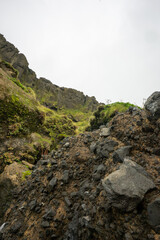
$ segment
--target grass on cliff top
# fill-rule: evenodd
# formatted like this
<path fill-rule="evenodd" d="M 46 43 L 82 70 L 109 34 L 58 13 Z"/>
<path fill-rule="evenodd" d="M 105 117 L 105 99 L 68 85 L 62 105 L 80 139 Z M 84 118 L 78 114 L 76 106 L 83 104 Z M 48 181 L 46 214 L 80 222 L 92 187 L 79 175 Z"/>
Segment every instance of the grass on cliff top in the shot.
<path fill-rule="evenodd" d="M 126 110 L 130 108 L 128 107 L 138 107 L 136 106 L 135 105 L 128 102 L 127 103 L 121 102 L 116 102 L 114 103 L 105 105 L 104 108 L 104 110 L 102 110 L 102 113 L 105 113 L 105 116 L 109 117 L 115 112 L 120 112 L 118 113 L 122 112 L 126 111 Z"/>
<path fill-rule="evenodd" d="M 97 129 L 102 125 L 106 125 L 119 111 L 119 113 L 124 112 L 130 108 L 128 107 L 135 107 L 139 108 L 139 107 L 135 105 L 128 102 L 127 103 L 121 102 L 114 102 L 116 103 L 109 104 L 102 106 L 101 105 L 95 113 L 94 111 L 93 117 L 90 121 L 90 126 L 86 128 L 88 129 L 86 130 L 92 130 Z"/>

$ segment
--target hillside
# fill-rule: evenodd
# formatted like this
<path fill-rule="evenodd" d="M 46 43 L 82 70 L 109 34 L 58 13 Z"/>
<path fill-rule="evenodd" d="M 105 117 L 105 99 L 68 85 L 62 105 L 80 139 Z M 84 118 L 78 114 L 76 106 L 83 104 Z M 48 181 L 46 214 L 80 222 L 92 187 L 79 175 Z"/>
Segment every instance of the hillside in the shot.
<path fill-rule="evenodd" d="M 143 109 L 128 103 L 118 102 L 106 105 L 100 105 L 93 97 L 91 98 L 73 89 L 61 88 L 42 78 L 38 79 L 33 71 L 29 69 L 27 59 L 12 44 L 6 41 L 4 37 L 0 34 L 0 240 L 124 240 L 160 240 L 160 92 L 154 92 L 147 100 Z"/>
<path fill-rule="evenodd" d="M 104 125 L 97 129 L 91 132 L 86 132 L 77 136 L 64 139 L 61 143 L 58 150 L 40 160 L 33 170 L 32 174 L 17 188 L 12 192 L 13 196 L 12 204 L 8 209 L 3 219 L 3 225 L 1 225 L 1 240 L 8 240 L 50 239 L 77 240 L 160 240 L 160 153 L 159 149 L 160 143 L 160 92 L 156 92 L 147 99 L 144 110 L 131 107 L 126 111 L 121 113 L 117 113 L 106 126 Z"/>
<path fill-rule="evenodd" d="M 4 61 L 0 60 L 0 172 L 2 172 L 6 164 L 10 164 L 14 161 L 20 161 L 25 160 L 31 163 L 35 163 L 45 151 L 49 151 L 55 147 L 58 142 L 68 135 L 75 135 L 75 127 L 70 119 L 63 115 L 59 115 L 59 114 L 41 105 L 36 99 L 34 91 L 30 88 L 23 86 L 17 77 L 18 73 L 17 71 L 13 66 L 8 63 Z"/>

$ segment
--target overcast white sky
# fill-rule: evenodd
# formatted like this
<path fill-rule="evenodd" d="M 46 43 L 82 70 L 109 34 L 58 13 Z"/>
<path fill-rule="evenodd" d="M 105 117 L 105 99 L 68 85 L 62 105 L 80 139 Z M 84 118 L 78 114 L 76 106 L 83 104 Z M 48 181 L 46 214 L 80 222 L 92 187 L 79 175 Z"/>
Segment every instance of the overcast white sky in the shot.
<path fill-rule="evenodd" d="M 31 69 L 35 71 L 38 77 L 44 77 L 50 80 L 55 84 L 61 86 L 74 88 L 81 91 L 90 96 L 95 96 L 98 101 L 105 102 L 109 99 L 113 102 L 116 101 L 128 101 L 142 106 L 143 99 L 146 98 L 155 91 L 160 90 L 160 0 L 0 0 L 0 32 L 22 52 L 27 58 Z"/>

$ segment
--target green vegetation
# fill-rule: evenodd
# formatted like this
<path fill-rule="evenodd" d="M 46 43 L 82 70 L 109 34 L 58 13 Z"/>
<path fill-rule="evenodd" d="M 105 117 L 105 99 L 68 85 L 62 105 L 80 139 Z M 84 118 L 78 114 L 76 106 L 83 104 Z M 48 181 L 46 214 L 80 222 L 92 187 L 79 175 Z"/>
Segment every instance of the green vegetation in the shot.
<path fill-rule="evenodd" d="M 118 102 L 114 102 L 116 103 L 109 104 L 102 106 L 99 107 L 97 111 L 93 114 L 94 116 L 90 121 L 90 126 L 86 128 L 88 129 L 86 130 L 91 130 L 98 129 L 101 125 L 105 125 L 119 112 L 124 112 L 130 108 L 128 107 L 138 107 L 134 105 L 127 102 L 128 103 Z"/>
<path fill-rule="evenodd" d="M 23 172 L 22 175 L 22 179 L 23 181 L 27 179 L 25 178 L 30 175 L 31 175 L 32 172 L 29 170 L 27 170 Z"/>
<path fill-rule="evenodd" d="M 0 148 L 0 168 L 2 171 L 6 164 L 10 164 L 15 161 L 20 161 L 25 160 L 33 164 L 45 153 L 47 153 L 52 149 L 57 147 L 57 145 L 64 137 L 74 135 L 75 133 L 75 127 L 72 120 L 66 116 L 43 106 L 36 100 L 35 94 L 33 90 L 22 85 L 18 79 L 12 74 L 14 70 L 8 65 L 3 65 L 0 60 L 0 120 L 0 142 L 7 141 L 7 144 L 5 148 Z"/>
<path fill-rule="evenodd" d="M 86 110 L 84 106 L 83 108 L 81 107 L 77 107 L 77 109 L 63 109 L 58 111 L 58 114 L 61 115 L 65 115 L 70 119 L 72 120 L 76 128 L 76 134 L 78 134 L 84 132 L 86 128 L 89 124 L 89 121 L 92 116 L 93 116 L 93 112 L 89 111 Z"/>
<path fill-rule="evenodd" d="M 55 113 L 51 115 L 46 117 L 44 125 L 44 132 L 45 130 L 47 134 L 48 133 L 51 138 L 53 146 L 54 147 L 64 138 L 68 136 L 74 135 L 75 134 L 75 130 L 76 128 L 73 123 L 71 119 L 70 120 L 67 116 L 61 115 L 57 114 L 59 113 Z"/>
<path fill-rule="evenodd" d="M 0 63 L 0 68 L 4 69 L 4 70 L 8 69 L 7 70 L 11 71 L 11 75 L 13 78 L 17 78 L 19 74 L 18 70 L 14 68 L 11 64 L 3 60 L 1 60 Z"/>
<path fill-rule="evenodd" d="M 11 78 L 8 79 L 12 81 L 13 81 L 13 82 L 27 93 L 31 93 L 31 88 L 25 87 L 19 80 L 19 79 L 11 77 Z"/>

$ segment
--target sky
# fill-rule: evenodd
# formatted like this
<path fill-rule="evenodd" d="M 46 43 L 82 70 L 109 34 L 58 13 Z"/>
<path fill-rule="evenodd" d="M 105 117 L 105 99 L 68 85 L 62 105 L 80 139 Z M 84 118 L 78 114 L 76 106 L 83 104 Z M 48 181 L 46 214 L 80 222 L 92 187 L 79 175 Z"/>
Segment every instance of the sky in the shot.
<path fill-rule="evenodd" d="M 27 58 L 30 68 L 35 71 L 38 77 L 44 77 L 60 87 L 67 87 L 76 89 L 89 96 L 95 96 L 98 101 L 105 103 L 119 101 L 130 102 L 142 106 L 144 101 L 155 91 L 160 91 L 160 0 L 0 0 L 0 6 L 1 10 L 0 19 L 0 31 L 8 41 L 14 44 Z"/>

